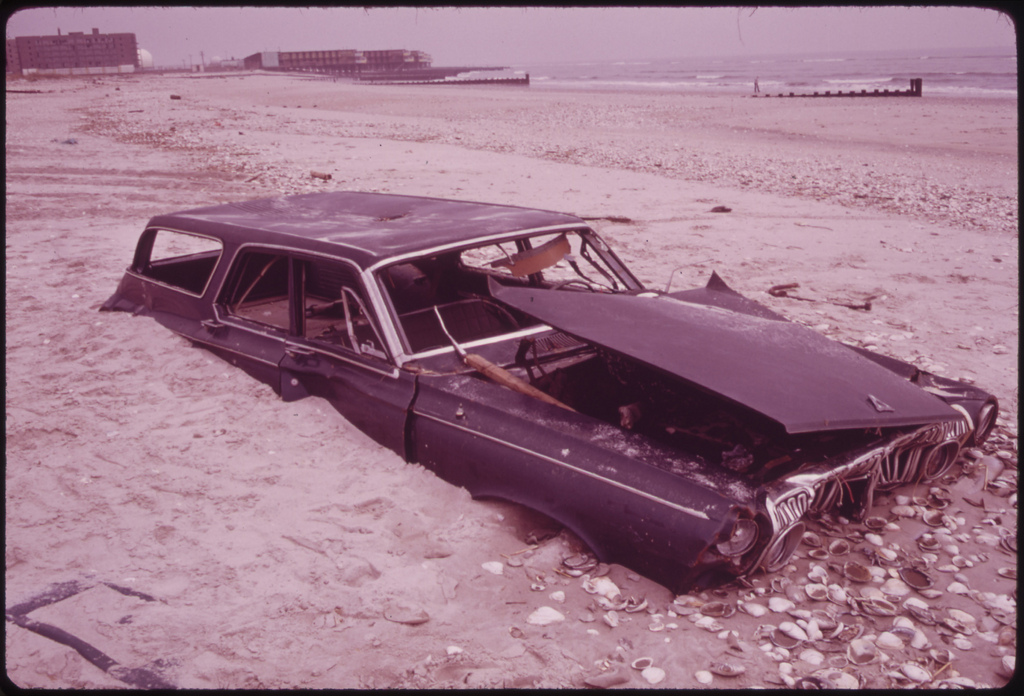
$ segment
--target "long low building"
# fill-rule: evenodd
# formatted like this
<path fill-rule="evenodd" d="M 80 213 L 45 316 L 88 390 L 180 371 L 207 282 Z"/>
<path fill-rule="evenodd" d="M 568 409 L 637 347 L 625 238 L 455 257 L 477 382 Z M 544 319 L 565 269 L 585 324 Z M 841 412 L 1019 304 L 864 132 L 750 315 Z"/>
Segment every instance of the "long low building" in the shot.
<path fill-rule="evenodd" d="M 414 69 L 430 68 L 432 59 L 425 52 L 401 49 L 385 50 L 362 50 L 344 49 L 340 50 L 282 51 L 268 51 L 252 54 L 244 59 L 244 67 L 251 70 L 255 69 L 320 72 L 339 74 L 354 74 L 370 72 L 397 72 Z"/>
<path fill-rule="evenodd" d="M 117 73 L 134 72 L 139 66 L 139 54 L 135 33 L 102 34 L 94 27 L 91 33 L 77 32 L 47 36 L 24 36 L 6 40 L 6 72 L 24 75 L 45 74 L 60 75 Z"/>

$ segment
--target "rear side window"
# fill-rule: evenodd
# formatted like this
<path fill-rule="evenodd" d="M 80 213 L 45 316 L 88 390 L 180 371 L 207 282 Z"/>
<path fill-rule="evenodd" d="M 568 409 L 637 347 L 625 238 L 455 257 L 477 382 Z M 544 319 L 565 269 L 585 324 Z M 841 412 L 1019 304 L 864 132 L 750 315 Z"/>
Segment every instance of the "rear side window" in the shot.
<path fill-rule="evenodd" d="M 202 295 L 212 275 L 222 251 L 222 244 L 218 239 L 175 231 L 159 229 L 152 229 L 145 232 L 139 243 L 133 269 L 140 274 L 165 284 L 196 295 Z"/>

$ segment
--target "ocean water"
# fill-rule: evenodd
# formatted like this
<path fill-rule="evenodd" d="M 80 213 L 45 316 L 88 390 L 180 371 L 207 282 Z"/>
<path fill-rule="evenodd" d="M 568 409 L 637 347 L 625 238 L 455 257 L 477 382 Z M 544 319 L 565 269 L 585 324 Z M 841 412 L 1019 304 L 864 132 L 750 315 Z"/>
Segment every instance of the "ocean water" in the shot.
<path fill-rule="evenodd" d="M 886 89 L 907 90 L 912 78 L 922 78 L 924 94 L 997 98 L 1017 98 L 1017 58 L 1015 49 L 990 49 L 982 48 L 926 51 L 882 51 L 748 57 L 683 58 L 656 60 L 571 62 L 512 66 L 516 72 L 530 74 L 531 89 L 603 89 L 607 90 L 752 94 L 755 77 L 763 94 Z"/>

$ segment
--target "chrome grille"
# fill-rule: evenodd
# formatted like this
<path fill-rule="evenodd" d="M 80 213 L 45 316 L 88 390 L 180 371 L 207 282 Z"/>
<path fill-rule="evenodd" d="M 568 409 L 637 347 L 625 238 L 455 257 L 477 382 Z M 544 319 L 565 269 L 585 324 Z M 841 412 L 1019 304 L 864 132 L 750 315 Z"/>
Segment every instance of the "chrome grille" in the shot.
<path fill-rule="evenodd" d="M 795 493 L 775 503 L 775 512 L 777 519 L 778 529 L 784 529 L 794 524 L 803 517 L 809 508 L 814 497 L 814 493 L 810 490 L 802 489 Z"/>

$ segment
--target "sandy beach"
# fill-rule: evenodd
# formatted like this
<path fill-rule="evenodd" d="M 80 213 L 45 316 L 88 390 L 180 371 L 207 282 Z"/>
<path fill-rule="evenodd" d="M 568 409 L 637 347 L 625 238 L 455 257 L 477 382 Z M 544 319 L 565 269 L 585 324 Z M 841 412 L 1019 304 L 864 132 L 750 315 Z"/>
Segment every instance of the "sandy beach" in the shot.
<path fill-rule="evenodd" d="M 815 100 L 479 87 L 370 86 L 283 75 L 241 74 L 226 76 L 111 76 L 6 83 L 6 606 L 34 597 L 56 583 L 80 581 L 83 591 L 31 613 L 33 619 L 61 627 L 128 668 L 143 668 L 180 688 L 580 688 L 597 678 L 625 687 L 700 688 L 785 687 L 813 677 L 848 686 L 1004 686 L 1016 651 L 1016 556 L 998 543 L 1016 532 L 1019 297 L 1017 101 L 928 97 Z M 562 558 L 583 549 L 574 535 L 518 505 L 476 499 L 372 442 L 318 398 L 284 404 L 269 388 L 145 318 L 96 311 L 115 289 L 150 216 L 216 203 L 322 190 L 378 191 L 511 204 L 569 212 L 589 219 L 646 285 L 677 288 L 703 286 L 713 270 L 740 292 L 837 340 L 873 349 L 940 374 L 973 382 L 999 397 L 1003 416 L 981 459 L 967 457 L 944 484 L 952 493 L 941 549 L 930 555 L 918 548 L 926 491 L 908 487 L 880 496 L 873 514 L 889 519 L 880 541 L 928 571 L 941 595 L 919 598 L 940 614 L 954 608 L 976 618 L 968 633 L 921 621 L 901 610 L 909 595 L 893 594 L 897 617 L 843 614 L 880 653 L 864 667 L 811 642 L 789 650 L 767 640 L 769 630 L 796 617 L 769 609 L 773 577 L 682 598 L 615 564 L 609 574 L 625 595 L 646 599 L 649 607 L 610 626 L 578 579 L 560 574 Z M 25 688 L 121 688 L 127 686 L 65 646 L 7 622 L 6 677 Z M 803 547 L 783 574 L 802 585 L 816 564 L 849 593 L 878 590 L 897 570 L 884 566 L 868 585 L 853 585 L 838 572 L 846 558 L 815 562 Z M 761 617 L 743 611 L 698 625 L 701 605 L 711 601 L 764 606 Z M 559 610 L 565 621 L 537 627 L 526 619 L 544 605 Z M 781 283 L 798 283 L 802 301 L 767 294 Z M 629 667 L 639 657 L 651 657 L 663 680 Z M 712 663 L 743 665 L 739 677 L 711 676 Z M 428 616 L 416 626 L 387 619 L 402 613 Z M 836 538 L 845 527 L 819 525 L 818 534 Z M 891 511 L 903 502 L 918 510 L 912 518 Z M 872 297 L 870 312 L 842 307 Z M 865 561 L 862 541 L 847 556 Z M 931 653 L 948 649 L 948 665 Z"/>

